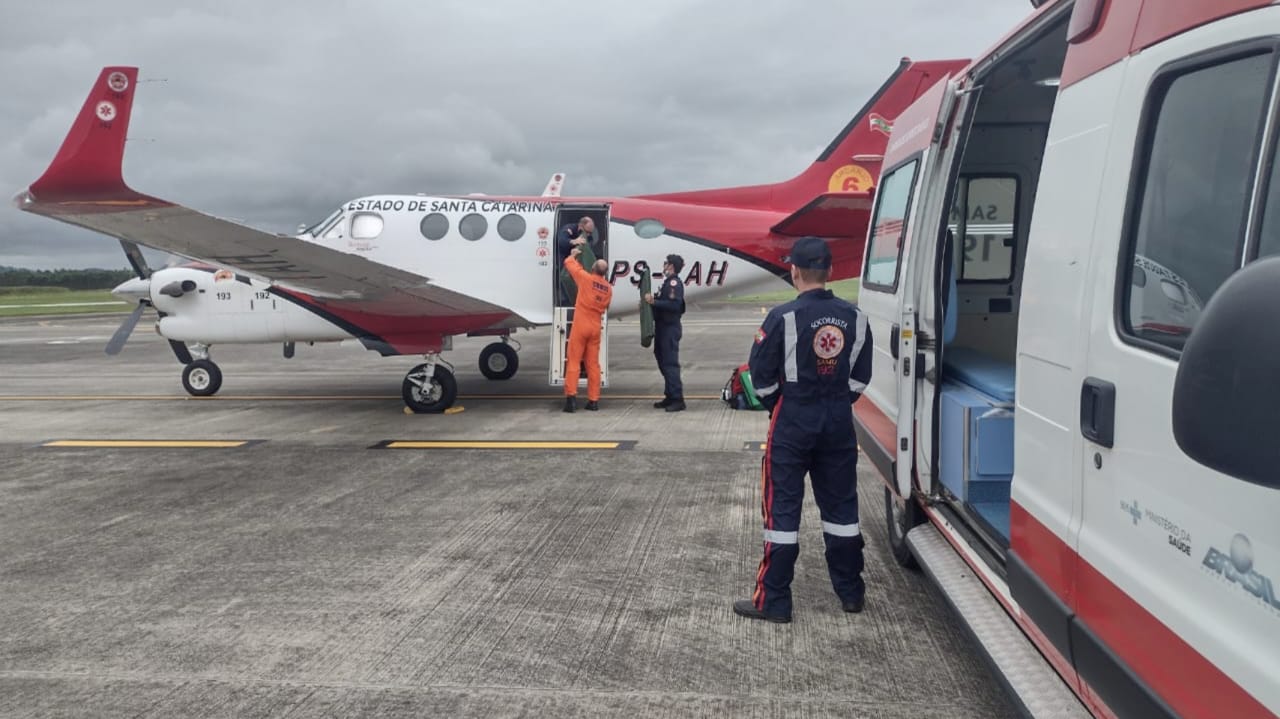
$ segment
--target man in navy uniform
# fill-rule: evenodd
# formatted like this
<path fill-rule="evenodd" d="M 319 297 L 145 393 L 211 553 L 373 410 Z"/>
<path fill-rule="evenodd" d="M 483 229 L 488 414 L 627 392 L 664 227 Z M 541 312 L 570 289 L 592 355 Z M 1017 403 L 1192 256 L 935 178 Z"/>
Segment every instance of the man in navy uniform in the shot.
<path fill-rule="evenodd" d="M 559 231 L 557 237 L 557 250 L 561 257 L 568 257 L 573 247 L 592 241 L 592 251 L 599 251 L 593 237 L 595 227 L 592 218 L 588 216 L 583 216 L 574 224 L 566 224 Z M 604 259 L 598 255 L 597 259 Z"/>
<path fill-rule="evenodd" d="M 846 612 L 861 612 L 864 606 L 863 539 L 859 530 L 856 485 L 857 446 L 852 419 L 852 406 L 871 379 L 872 345 L 866 315 L 825 288 L 833 259 L 827 243 L 818 237 L 802 237 L 795 242 L 788 260 L 798 298 L 770 311 L 757 333 L 748 363 L 757 393 L 770 412 L 771 422 L 762 471 L 764 546 L 752 598 L 736 601 L 733 609 L 739 616 L 788 623 L 792 615 L 791 583 L 798 550 L 798 538 L 806 472 L 810 477 L 821 517 L 827 564 L 832 585 Z"/>
<path fill-rule="evenodd" d="M 681 317 L 685 311 L 684 286 L 679 276 L 684 264 L 683 258 L 675 253 L 667 256 L 663 269 L 663 278 L 656 294 L 646 294 L 645 299 L 653 308 L 655 337 L 654 354 L 664 381 L 664 399 L 654 404 L 654 408 L 661 408 L 670 413 L 687 409 L 684 401 L 679 361 L 679 343 L 682 337 Z"/>
<path fill-rule="evenodd" d="M 589 246 L 597 259 L 605 259 L 602 250 L 593 219 L 589 216 L 583 215 L 576 224 L 567 224 L 562 227 L 557 234 L 556 243 L 557 261 L 562 264 L 564 259 L 570 256 L 574 247 L 585 245 Z M 560 305 L 572 307 L 574 303 L 573 298 L 569 297 L 564 288 L 560 286 Z"/>

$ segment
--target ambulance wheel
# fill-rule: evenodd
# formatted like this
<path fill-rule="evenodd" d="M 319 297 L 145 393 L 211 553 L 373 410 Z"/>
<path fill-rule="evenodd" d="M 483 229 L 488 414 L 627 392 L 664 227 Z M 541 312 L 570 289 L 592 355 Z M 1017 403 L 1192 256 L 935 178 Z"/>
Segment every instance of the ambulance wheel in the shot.
<path fill-rule="evenodd" d="M 918 569 L 918 564 L 906 541 L 906 533 L 923 521 L 922 511 L 917 502 L 912 498 L 900 503 L 896 495 L 887 486 L 884 491 L 885 495 L 885 509 L 890 547 L 894 559 L 900 566 L 910 569 Z"/>
<path fill-rule="evenodd" d="M 490 380 L 507 380 L 516 374 L 519 365 L 518 352 L 508 344 L 500 342 L 495 342 L 485 347 L 479 355 L 479 365 L 481 373 Z"/>
<path fill-rule="evenodd" d="M 185 389 L 190 395 L 200 397 L 214 395 L 220 388 L 222 380 L 222 373 L 216 364 L 206 359 L 197 359 L 184 366 L 182 373 L 182 382 Z"/>
<path fill-rule="evenodd" d="M 407 407 L 415 413 L 440 413 L 452 406 L 457 396 L 457 384 L 452 372 L 442 365 L 436 363 L 432 377 L 428 378 L 426 374 L 427 364 L 422 364 L 413 368 L 406 376 L 402 384 L 402 397 Z"/>

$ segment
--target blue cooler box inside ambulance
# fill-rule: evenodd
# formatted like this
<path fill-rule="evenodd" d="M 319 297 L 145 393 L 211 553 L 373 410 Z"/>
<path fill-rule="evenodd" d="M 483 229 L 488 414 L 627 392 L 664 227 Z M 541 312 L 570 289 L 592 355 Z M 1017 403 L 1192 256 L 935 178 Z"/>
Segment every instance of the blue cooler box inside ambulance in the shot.
<path fill-rule="evenodd" d="M 1007 542 L 1009 534 L 1009 509 L 1011 480 L 1014 469 L 1014 419 L 1015 369 L 1013 365 L 964 347 L 945 348 L 940 403 L 940 480 L 952 494 L 969 505 Z"/>

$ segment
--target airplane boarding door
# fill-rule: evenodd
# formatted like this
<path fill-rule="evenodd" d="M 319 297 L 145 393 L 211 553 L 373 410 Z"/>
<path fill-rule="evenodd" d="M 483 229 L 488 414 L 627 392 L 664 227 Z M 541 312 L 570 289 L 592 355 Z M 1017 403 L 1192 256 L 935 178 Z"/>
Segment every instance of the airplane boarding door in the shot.
<path fill-rule="evenodd" d="M 589 244 L 597 259 L 608 259 L 608 242 L 609 206 L 604 204 L 562 204 L 557 208 L 555 225 L 555 236 L 552 248 L 554 261 L 549 279 L 551 298 L 554 307 L 550 341 L 549 383 L 553 386 L 562 386 L 565 379 L 567 347 L 574 319 L 573 297 L 563 281 L 563 268 L 564 254 L 560 244 L 560 234 L 564 227 L 576 226 L 583 217 L 590 217 L 594 223 L 595 230 Z M 601 340 L 599 356 L 602 387 L 608 387 L 608 316 L 606 312 L 601 330 Z M 584 367 L 579 376 L 579 386 L 585 388 L 587 380 Z"/>

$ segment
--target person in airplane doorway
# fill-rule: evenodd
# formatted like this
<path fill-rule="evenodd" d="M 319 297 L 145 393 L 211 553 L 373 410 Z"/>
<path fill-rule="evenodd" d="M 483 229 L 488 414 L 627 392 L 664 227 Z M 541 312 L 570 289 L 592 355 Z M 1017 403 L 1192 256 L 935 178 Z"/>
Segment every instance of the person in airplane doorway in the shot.
<path fill-rule="evenodd" d="M 580 363 L 584 361 L 588 380 L 588 401 L 584 409 L 590 411 L 597 411 L 600 396 L 601 374 L 599 360 L 603 315 L 610 305 L 613 287 L 605 277 L 608 266 L 604 259 L 594 261 L 591 271 L 584 269 L 578 259 L 583 250 L 575 245 L 569 256 L 565 258 L 564 265 L 572 276 L 578 288 L 571 331 L 568 344 L 564 384 L 565 402 L 563 412 L 576 412 L 576 398 L 580 373 Z"/>
<path fill-rule="evenodd" d="M 596 237 L 594 220 L 589 216 L 583 216 L 574 224 L 567 224 L 561 228 L 557 234 L 556 249 L 561 261 L 570 257 L 573 248 L 588 244 L 597 258 L 604 259 Z M 561 305 L 568 306 L 573 304 L 573 299 L 563 287 L 561 293 Z"/>
<path fill-rule="evenodd" d="M 788 623 L 792 616 L 791 582 L 798 551 L 798 536 L 806 472 L 810 477 L 821 518 L 830 580 L 845 612 L 859 613 L 864 608 L 863 555 L 864 542 L 859 530 L 856 485 L 857 446 L 851 408 L 871 379 L 872 343 L 866 316 L 852 304 L 836 297 L 825 287 L 833 258 L 826 242 L 817 237 L 802 237 L 794 243 L 789 258 L 791 278 L 799 297 L 770 311 L 756 334 L 748 362 L 757 393 L 770 412 L 771 421 L 762 468 L 763 553 L 751 598 L 734 602 L 734 613 L 748 618 Z"/>
<path fill-rule="evenodd" d="M 684 286 L 679 277 L 685 261 L 678 254 L 667 255 L 663 268 L 664 277 L 656 295 L 652 293 L 646 295 L 645 301 L 652 305 L 654 311 L 655 331 L 654 354 L 660 371 L 664 379 L 664 399 L 654 404 L 654 408 L 664 408 L 667 413 L 686 410 L 680 373 L 679 356 L 679 343 L 682 337 L 681 317 L 685 311 Z"/>

